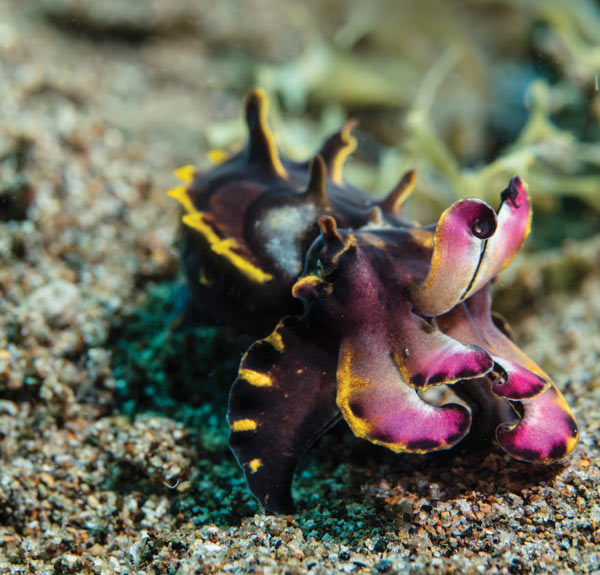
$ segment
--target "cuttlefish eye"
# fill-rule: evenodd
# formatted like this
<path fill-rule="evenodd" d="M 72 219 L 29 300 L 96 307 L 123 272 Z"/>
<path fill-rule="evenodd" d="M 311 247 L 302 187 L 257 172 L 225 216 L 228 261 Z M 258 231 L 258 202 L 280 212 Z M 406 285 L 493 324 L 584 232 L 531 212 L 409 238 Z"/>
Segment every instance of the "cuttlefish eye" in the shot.
<path fill-rule="evenodd" d="M 336 220 L 328 215 L 319 219 L 319 224 L 321 231 L 321 235 L 319 239 L 320 250 L 316 262 L 317 270 L 321 276 L 331 281 L 336 277 L 338 267 L 348 262 L 351 257 L 357 253 L 356 237 L 352 234 L 338 231 Z"/>
<path fill-rule="evenodd" d="M 475 219 L 471 226 L 471 230 L 474 236 L 480 239 L 486 239 L 492 236 L 496 230 L 497 226 L 497 222 L 495 218 L 489 217 L 487 218 L 485 214 Z"/>
<path fill-rule="evenodd" d="M 292 287 L 292 295 L 297 298 L 304 299 L 314 299 L 325 295 L 325 288 L 339 279 L 343 268 L 351 262 L 358 251 L 355 235 L 338 231 L 336 222 L 333 217 L 326 216 L 319 219 L 321 234 L 308 251 L 303 274 Z"/>

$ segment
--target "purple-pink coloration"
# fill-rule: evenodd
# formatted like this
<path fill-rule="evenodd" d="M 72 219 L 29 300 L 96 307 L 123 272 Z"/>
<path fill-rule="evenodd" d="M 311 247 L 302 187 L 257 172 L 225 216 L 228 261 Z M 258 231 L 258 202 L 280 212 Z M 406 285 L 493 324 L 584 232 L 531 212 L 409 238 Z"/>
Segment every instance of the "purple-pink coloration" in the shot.
<path fill-rule="evenodd" d="M 501 365 L 504 373 L 500 377 L 496 378 L 492 385 L 492 392 L 501 397 L 514 400 L 528 399 L 539 394 L 548 387 L 548 381 L 542 377 L 535 374 L 524 367 L 507 359 L 491 355 L 492 358 L 497 366 Z"/>
<path fill-rule="evenodd" d="M 507 424 L 500 425 L 496 432 L 497 440 L 506 451 L 514 457 L 527 461 L 552 461 L 565 457 L 572 449 L 576 441 L 578 432 L 576 423 L 562 396 L 555 387 L 551 386 L 545 392 L 522 404 L 524 413 L 518 425 L 514 426 Z"/>
<path fill-rule="evenodd" d="M 572 452 L 579 434 L 572 414 L 552 380 L 512 342 L 502 321 L 492 315 L 490 286 L 495 277 L 515 256 L 530 231 L 531 203 L 524 183 L 516 175 L 501 194 L 498 212 L 479 199 L 462 199 L 445 210 L 435 226 L 420 226 L 402 217 L 402 205 L 415 183 L 415 172 L 408 172 L 394 190 L 381 202 L 343 183 L 341 169 L 344 159 L 356 144 L 350 133 L 351 122 L 328 140 L 310 164 L 293 162 L 280 156 L 266 121 L 266 98 L 258 89 L 248 97 L 246 113 L 250 136 L 247 148 L 204 175 L 186 167 L 178 172 L 187 186 L 170 191 L 185 209 L 180 245 L 191 297 L 190 317 L 196 321 L 227 325 L 260 337 L 244 355 L 229 401 L 230 444 L 254 493 L 269 511 L 292 510 L 291 483 L 298 459 L 322 433 L 343 417 L 355 435 L 398 452 L 424 453 L 452 447 L 472 430 L 496 431 L 497 443 L 509 454 L 524 461 L 550 463 Z M 440 405 L 425 399 L 426 388 L 443 385 L 455 392 L 456 400 Z"/>
<path fill-rule="evenodd" d="M 398 366 L 388 351 L 388 344 L 384 339 L 358 333 L 354 338 L 344 339 L 341 346 L 341 356 L 337 373 L 338 381 L 348 384 L 338 390 L 338 402 L 343 412 L 347 409 L 351 414 L 346 417 L 356 435 L 398 451 L 426 452 L 459 441 L 469 431 L 470 419 L 469 410 L 459 404 L 447 404 L 439 408 L 426 402 L 409 386 L 399 373 Z"/>

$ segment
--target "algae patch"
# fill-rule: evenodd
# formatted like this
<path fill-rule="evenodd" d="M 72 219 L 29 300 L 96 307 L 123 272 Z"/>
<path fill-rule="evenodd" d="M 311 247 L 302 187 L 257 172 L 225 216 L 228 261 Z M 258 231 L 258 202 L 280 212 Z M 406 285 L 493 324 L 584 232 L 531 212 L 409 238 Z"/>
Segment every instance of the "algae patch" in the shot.
<path fill-rule="evenodd" d="M 134 421 L 158 414 L 182 424 L 190 436 L 187 457 L 192 461 L 190 470 L 183 470 L 181 480 L 173 480 L 166 487 L 172 512 L 187 521 L 197 524 L 213 523 L 222 527 L 238 523 L 242 517 L 256 512 L 257 506 L 246 489 L 244 477 L 227 446 L 228 431 L 225 416 L 228 389 L 235 376 L 240 355 L 246 342 L 229 338 L 223 331 L 215 328 L 198 328 L 182 333 L 172 331 L 174 283 L 166 283 L 150 287 L 145 303 L 128 314 L 113 334 L 112 359 L 113 373 L 117 384 L 115 399 L 117 411 Z M 112 475 L 113 488 L 121 490 L 127 485 L 127 489 L 152 490 L 147 478 L 133 473 L 129 461 L 125 460 L 123 465 L 117 465 Z"/>

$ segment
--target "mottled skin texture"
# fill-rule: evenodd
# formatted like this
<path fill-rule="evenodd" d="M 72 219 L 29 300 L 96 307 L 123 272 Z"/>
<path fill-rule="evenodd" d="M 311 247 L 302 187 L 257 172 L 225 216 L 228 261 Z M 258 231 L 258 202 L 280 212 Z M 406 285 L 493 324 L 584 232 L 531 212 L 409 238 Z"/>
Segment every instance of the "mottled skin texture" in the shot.
<path fill-rule="evenodd" d="M 517 459 L 548 464 L 571 453 L 579 434 L 573 415 L 552 380 L 510 340 L 506 323 L 491 312 L 490 283 L 512 259 L 529 233 L 532 207 L 524 184 L 515 176 L 501 194 L 498 212 L 478 199 L 461 200 L 446 209 L 435 226 L 420 227 L 402 217 L 402 205 L 414 186 L 415 172 L 408 172 L 394 190 L 381 202 L 342 183 L 342 165 L 356 144 L 350 134 L 351 122 L 330 138 L 310 163 L 295 163 L 280 157 L 266 122 L 266 98 L 256 89 L 246 101 L 249 142 L 245 149 L 204 175 L 187 166 L 175 172 L 185 185 L 169 192 L 185 209 L 179 247 L 191 294 L 187 320 L 226 325 L 259 337 L 243 356 L 229 402 L 230 445 L 245 473 L 252 492 L 269 511 L 292 511 L 291 484 L 298 460 L 320 435 L 342 417 L 355 435 L 398 452 L 422 453 L 451 448 L 472 429 L 486 437 L 493 435 L 500 446 Z M 433 405 L 422 398 L 422 390 L 439 385 L 450 385 L 462 402 Z"/>

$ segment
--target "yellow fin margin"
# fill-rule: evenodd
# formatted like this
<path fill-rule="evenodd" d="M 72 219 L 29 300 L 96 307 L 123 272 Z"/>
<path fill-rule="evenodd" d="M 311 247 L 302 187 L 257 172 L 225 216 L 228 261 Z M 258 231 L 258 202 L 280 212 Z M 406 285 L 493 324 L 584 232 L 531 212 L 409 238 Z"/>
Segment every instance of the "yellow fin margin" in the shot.
<path fill-rule="evenodd" d="M 196 211 L 195 213 L 184 215 L 182 219 L 183 224 L 199 232 L 204 236 L 211 246 L 221 241 L 221 238 L 217 235 L 213 229 L 205 220 L 205 214 Z"/>
<path fill-rule="evenodd" d="M 216 148 L 210 150 L 207 154 L 210 162 L 214 165 L 219 165 L 225 162 L 229 157 L 229 153 L 225 150 Z"/>
<path fill-rule="evenodd" d="M 172 198 L 179 202 L 188 214 L 193 214 L 197 211 L 185 187 L 178 187 L 172 189 L 167 192 L 167 195 Z"/>
<path fill-rule="evenodd" d="M 196 169 L 192 164 L 188 164 L 175 169 L 173 172 L 176 178 L 177 178 L 186 184 L 192 184 L 196 170 Z"/>
<path fill-rule="evenodd" d="M 285 345 L 282 337 L 278 330 L 279 325 L 271 334 L 264 339 L 264 341 L 272 346 L 277 352 L 282 353 L 285 349 Z"/>
<path fill-rule="evenodd" d="M 258 283 L 265 283 L 273 279 L 273 276 L 259 268 L 232 250 L 238 245 L 235 239 L 229 238 L 212 245 L 212 250 L 219 255 L 224 257 L 249 279 Z"/>
<path fill-rule="evenodd" d="M 182 218 L 183 223 L 201 233 L 208 242 L 213 252 L 224 257 L 244 275 L 252 281 L 259 283 L 264 283 L 273 279 L 273 276 L 259 268 L 232 250 L 240 246 L 234 238 L 223 239 L 219 237 L 212 227 L 206 222 L 206 215 L 200 212 L 195 213 L 187 214 Z"/>

